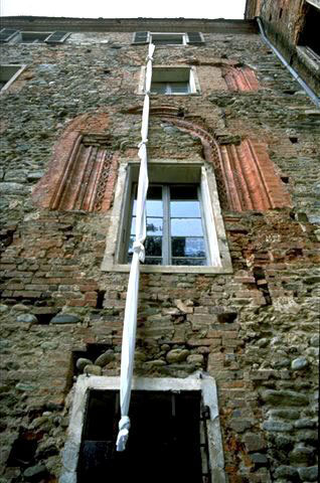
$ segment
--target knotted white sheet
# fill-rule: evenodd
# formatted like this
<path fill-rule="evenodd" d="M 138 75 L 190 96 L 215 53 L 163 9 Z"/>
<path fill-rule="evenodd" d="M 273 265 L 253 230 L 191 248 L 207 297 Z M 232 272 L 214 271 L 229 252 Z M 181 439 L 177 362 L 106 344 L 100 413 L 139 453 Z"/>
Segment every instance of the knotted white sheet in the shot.
<path fill-rule="evenodd" d="M 129 278 L 124 318 L 121 359 L 120 398 L 121 418 L 119 424 L 119 431 L 117 439 L 117 451 L 124 451 L 129 434 L 130 423 L 130 419 L 128 415 L 131 395 L 136 335 L 139 283 L 140 262 L 144 262 L 145 256 L 144 242 L 146 237 L 146 213 L 145 209 L 148 186 L 147 155 L 148 132 L 151 82 L 152 78 L 152 65 L 155 46 L 150 43 L 147 59 L 145 91 L 145 95 L 142 118 L 141 137 L 138 154 L 141 161 L 139 174 L 137 200 L 136 213 L 136 236 L 133 248 L 133 254 Z"/>

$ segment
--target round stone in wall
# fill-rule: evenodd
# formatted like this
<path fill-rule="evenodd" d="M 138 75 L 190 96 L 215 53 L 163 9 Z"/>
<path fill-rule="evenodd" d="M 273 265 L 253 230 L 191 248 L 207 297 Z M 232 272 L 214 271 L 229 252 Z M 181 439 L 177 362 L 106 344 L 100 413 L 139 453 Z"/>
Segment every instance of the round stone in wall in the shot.
<path fill-rule="evenodd" d="M 38 322 L 38 320 L 36 316 L 32 314 L 26 313 L 22 314 L 17 317 L 17 322 L 27 323 L 31 323 L 34 324 Z"/>
<path fill-rule="evenodd" d="M 291 363 L 291 369 L 294 370 L 301 370 L 305 368 L 309 365 L 309 363 L 305 357 L 300 357 L 296 359 L 294 359 Z"/>
<path fill-rule="evenodd" d="M 79 358 L 76 363 L 76 367 L 81 371 L 83 371 L 85 367 L 92 364 L 92 361 L 86 358 Z"/>
<path fill-rule="evenodd" d="M 51 319 L 51 323 L 56 324 L 75 324 L 81 321 L 80 317 L 74 314 L 59 314 L 57 315 Z"/>
<path fill-rule="evenodd" d="M 102 374 L 102 368 L 99 366 L 92 364 L 88 365 L 87 364 L 84 368 L 84 373 L 87 374 L 99 376 Z"/>
<path fill-rule="evenodd" d="M 108 363 L 114 360 L 114 354 L 113 350 L 109 349 L 98 357 L 95 362 L 95 365 L 102 367 L 106 366 Z"/>

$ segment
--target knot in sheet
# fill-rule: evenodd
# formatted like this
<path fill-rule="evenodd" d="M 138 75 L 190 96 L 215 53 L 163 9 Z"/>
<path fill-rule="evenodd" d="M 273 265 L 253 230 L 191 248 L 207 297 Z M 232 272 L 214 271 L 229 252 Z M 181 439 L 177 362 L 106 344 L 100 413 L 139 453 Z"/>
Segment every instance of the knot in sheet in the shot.
<path fill-rule="evenodd" d="M 117 446 L 117 451 L 124 451 L 129 434 L 130 424 L 130 419 L 128 416 L 124 416 L 120 419 L 119 424 L 119 431 L 116 444 Z"/>
<path fill-rule="evenodd" d="M 138 145 L 138 148 L 142 148 L 140 147 L 145 146 L 148 144 L 148 139 L 146 139 L 142 140 Z"/>
<path fill-rule="evenodd" d="M 142 262 L 144 262 L 145 256 L 145 248 L 143 244 L 139 242 L 135 241 L 133 244 L 133 252 L 138 254 L 139 260 Z"/>
<path fill-rule="evenodd" d="M 141 138 L 138 155 L 141 161 L 140 166 L 137 192 L 136 215 L 136 233 L 135 240 L 133 244 L 133 253 L 129 277 L 124 317 L 121 357 L 120 390 L 120 400 L 121 418 L 119 424 L 119 431 L 117 441 L 117 451 L 124 451 L 129 436 L 130 420 L 128 416 L 131 394 L 137 321 L 140 263 L 145 261 L 145 251 L 144 244 L 146 237 L 146 202 L 148 186 L 147 155 L 148 133 L 150 102 L 149 96 L 152 76 L 152 57 L 155 46 L 150 43 L 147 61 L 145 90 L 147 94 L 145 95 L 142 115 Z"/>

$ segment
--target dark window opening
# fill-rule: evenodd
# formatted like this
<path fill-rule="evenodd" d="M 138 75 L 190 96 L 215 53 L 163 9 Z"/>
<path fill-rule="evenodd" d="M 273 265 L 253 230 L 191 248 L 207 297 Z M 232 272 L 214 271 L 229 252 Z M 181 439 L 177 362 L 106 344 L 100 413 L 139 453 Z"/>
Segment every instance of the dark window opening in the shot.
<path fill-rule="evenodd" d="M 299 45 L 306 46 L 307 50 L 310 49 L 320 57 L 320 39 L 319 35 L 320 15 L 320 10 L 309 4 L 307 7 L 304 27 L 301 33 L 300 38 Z"/>
<path fill-rule="evenodd" d="M 26 43 L 41 43 L 45 41 L 48 37 L 51 34 L 47 32 L 43 33 L 39 32 L 21 32 L 21 42 Z"/>
<path fill-rule="evenodd" d="M 283 11 L 282 7 L 281 9 L 280 7 L 279 15 L 279 19 L 281 19 Z"/>
<path fill-rule="evenodd" d="M 154 33 L 153 35 L 152 33 L 152 43 L 156 45 L 179 45 L 183 44 L 183 34 L 170 34 L 172 33 L 164 34 L 158 34 Z"/>
<path fill-rule="evenodd" d="M 199 391 L 187 391 L 178 393 L 147 391 L 133 391 L 130 408 L 131 428 L 126 450 L 118 453 L 115 446 L 118 431 L 119 411 L 119 392 L 92 390 L 89 394 L 77 471 L 78 483 L 114 481 L 120 482 L 137 481 L 141 483 L 170 483 L 183 482 L 202 483 L 210 480 L 205 425 L 206 414 L 201 407 L 201 395 Z"/>

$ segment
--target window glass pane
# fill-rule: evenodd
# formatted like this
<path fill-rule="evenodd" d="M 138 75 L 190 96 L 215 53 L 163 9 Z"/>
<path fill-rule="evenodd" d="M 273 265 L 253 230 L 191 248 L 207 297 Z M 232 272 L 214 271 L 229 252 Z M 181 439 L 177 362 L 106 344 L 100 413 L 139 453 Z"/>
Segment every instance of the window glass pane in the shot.
<path fill-rule="evenodd" d="M 152 236 L 153 237 L 148 236 L 145 242 L 146 256 L 160 256 L 161 258 L 162 252 L 162 237 L 158 237 Z"/>
<path fill-rule="evenodd" d="M 172 238 L 172 256 L 177 257 L 205 257 L 205 246 L 203 238 Z"/>
<path fill-rule="evenodd" d="M 148 217 L 147 220 L 147 235 L 156 235 L 156 234 L 160 235 L 162 234 L 163 224 L 163 219 L 161 218 L 152 218 Z M 132 217 L 131 229 L 130 234 L 135 236 L 136 232 L 136 217 Z"/>
<path fill-rule="evenodd" d="M 161 217 L 163 216 L 163 212 L 162 201 L 160 200 L 147 200 L 146 205 L 146 213 L 148 217 L 152 216 Z"/>
<path fill-rule="evenodd" d="M 158 36 L 154 36 L 153 34 L 152 39 L 152 43 L 156 45 L 175 44 L 182 44 L 182 36 L 168 37 L 162 36 L 164 37 Z"/>
<path fill-rule="evenodd" d="M 173 200 L 197 200 L 198 198 L 197 190 L 197 186 L 195 185 L 176 185 L 170 187 L 170 199 Z"/>
<path fill-rule="evenodd" d="M 171 93 L 189 93 L 189 82 L 170 82 L 168 83 Z"/>
<path fill-rule="evenodd" d="M 136 217 L 133 217 L 132 220 L 130 233 L 131 235 L 135 235 L 136 231 Z"/>
<path fill-rule="evenodd" d="M 162 197 L 162 186 L 154 186 L 150 185 L 148 189 L 146 205 L 146 210 L 147 216 L 163 216 Z M 136 214 L 137 202 L 137 190 L 135 186 L 135 197 L 133 205 L 133 216 L 137 215 Z"/>
<path fill-rule="evenodd" d="M 147 235 L 160 235 L 162 234 L 163 224 L 163 219 L 161 218 L 153 218 L 147 217 Z"/>
<path fill-rule="evenodd" d="M 133 250 L 133 244 L 135 240 L 135 237 L 134 236 L 130 236 L 129 243 L 128 252 L 129 256 L 131 254 L 132 256 Z"/>
<path fill-rule="evenodd" d="M 183 266 L 181 265 L 198 266 L 203 266 L 207 265 L 206 260 L 207 259 L 198 259 L 186 258 L 180 259 L 172 258 L 172 265 L 176 265 Z"/>
<path fill-rule="evenodd" d="M 47 32 L 42 34 L 42 33 L 23 32 L 21 35 L 22 37 L 22 42 L 27 43 L 31 43 L 44 42 L 46 38 L 51 34 Z"/>
<path fill-rule="evenodd" d="M 171 218 L 171 236 L 203 236 L 202 225 L 200 218 L 190 218 L 186 219 L 180 218 Z"/>
<path fill-rule="evenodd" d="M 146 264 L 196 265 L 207 265 L 205 243 L 202 223 L 200 202 L 198 198 L 198 185 L 163 185 L 151 184 L 149 188 L 146 206 L 147 212 L 147 238 L 145 242 L 146 254 Z M 136 229 L 136 200 L 134 200 L 133 212 L 128 250 L 128 261 L 132 258 Z M 167 259 L 168 253 L 171 254 L 172 259 Z M 136 196 L 137 187 L 136 183 L 134 188 Z"/>
<path fill-rule="evenodd" d="M 170 209 L 171 217 L 199 217 L 201 216 L 200 211 L 200 206 L 199 201 L 171 201 L 170 205 Z"/>
<path fill-rule="evenodd" d="M 152 82 L 151 87 L 151 93 L 153 93 L 166 94 L 167 90 L 167 84 L 163 82 Z"/>

